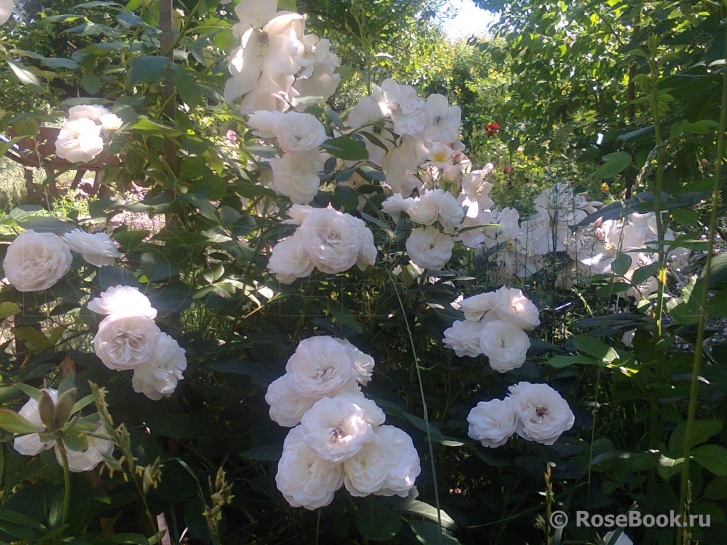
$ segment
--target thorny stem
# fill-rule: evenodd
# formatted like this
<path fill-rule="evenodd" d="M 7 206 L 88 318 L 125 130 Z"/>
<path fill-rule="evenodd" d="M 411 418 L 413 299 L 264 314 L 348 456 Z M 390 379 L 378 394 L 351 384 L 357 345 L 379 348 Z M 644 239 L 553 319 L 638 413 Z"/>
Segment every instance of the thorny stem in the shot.
<path fill-rule="evenodd" d="M 724 161 L 725 133 L 727 126 L 727 69 L 723 66 L 722 73 L 722 94 L 720 116 L 720 123 L 717 136 L 717 163 L 713 187 L 707 251 L 706 260 L 702 281 L 704 286 L 700 299 L 700 309 L 691 378 L 686 430 L 684 439 L 683 456 L 684 460 L 681 473 L 679 507 L 684 521 L 686 516 L 686 507 L 689 489 L 689 472 L 690 456 L 693 439 L 701 362 L 703 358 L 703 342 L 705 337 L 706 309 L 716 235 L 717 210 L 720 197 L 721 181 L 721 175 Z M 677 544 L 683 543 L 685 535 L 684 528 L 680 527 L 677 531 Z M 724 52 L 724 58 L 727 59 L 727 41 L 725 41 Z M 727 26 L 725 26 L 725 36 L 727 39 Z"/>

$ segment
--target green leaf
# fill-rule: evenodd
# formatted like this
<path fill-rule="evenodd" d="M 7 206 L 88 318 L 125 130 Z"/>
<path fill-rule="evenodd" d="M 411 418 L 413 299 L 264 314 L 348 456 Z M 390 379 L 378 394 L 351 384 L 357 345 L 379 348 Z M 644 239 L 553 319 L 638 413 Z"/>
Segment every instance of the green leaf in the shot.
<path fill-rule="evenodd" d="M 657 275 L 659 268 L 659 263 L 651 263 L 653 264 L 642 266 L 635 270 L 632 276 L 632 282 L 637 285 L 639 285 L 647 280 L 649 277 Z"/>
<path fill-rule="evenodd" d="M 326 140 L 321 146 L 325 150 L 335 157 L 342 159 L 355 161 L 368 159 L 368 151 L 364 145 L 350 137 L 344 136 Z"/>
<path fill-rule="evenodd" d="M 628 153 L 623 151 L 619 151 L 603 156 L 602 160 L 606 162 L 590 176 L 597 179 L 611 179 L 630 166 L 632 162 L 632 156 Z"/>
<path fill-rule="evenodd" d="M 619 358 L 619 356 L 615 349 L 611 347 L 599 339 L 585 335 L 579 335 L 573 338 L 573 342 L 578 350 L 585 353 L 606 363 L 610 363 Z"/>
<path fill-rule="evenodd" d="M 42 87 L 41 83 L 37 76 L 21 65 L 17 64 L 10 60 L 6 59 L 7 64 L 8 64 L 13 72 L 19 80 L 23 85 L 30 85 L 38 87 Z"/>
<path fill-rule="evenodd" d="M 427 545 L 461 545 L 461 542 L 453 536 L 444 528 L 440 529 L 437 523 L 428 521 L 411 520 L 413 521 L 408 521 L 409 525 L 420 543 Z"/>
<path fill-rule="evenodd" d="M 709 287 L 711 288 L 715 287 L 718 283 L 727 281 L 727 252 L 723 252 L 714 256 L 711 263 L 710 282 Z M 704 277 L 704 269 L 701 274 L 702 278 Z"/>
<path fill-rule="evenodd" d="M 375 497 L 369 497 L 359 506 L 356 521 L 356 526 L 365 540 L 378 541 L 384 541 L 393 538 L 398 532 L 402 524 L 402 520 L 399 514 L 382 504 L 376 501 Z"/>
<path fill-rule="evenodd" d="M 169 64 L 169 58 L 162 56 L 142 56 L 134 59 L 131 63 L 127 77 L 127 86 L 132 87 L 141 83 L 159 82 L 162 78 Z"/>
<path fill-rule="evenodd" d="M 727 499 L 727 477 L 717 477 L 709 482 L 704 491 L 704 498 L 711 500 L 722 500 Z"/>
<path fill-rule="evenodd" d="M 21 310 L 17 304 L 13 302 L 6 301 L 1 303 L 0 304 L 0 320 L 19 313 Z"/>
<path fill-rule="evenodd" d="M 705 419 L 703 420 L 696 420 L 693 422 L 691 447 L 694 447 L 706 441 L 722 429 L 722 421 L 715 419 Z M 670 437 L 668 448 L 670 453 L 678 455 L 683 453 L 683 449 L 687 425 L 687 421 L 682 421 L 677 426 Z"/>
<path fill-rule="evenodd" d="M 597 360 L 584 356 L 580 355 L 564 356 L 560 355 L 554 357 L 547 361 L 547 364 L 557 369 L 564 368 L 575 364 L 592 365 L 602 365 L 602 363 Z"/>
<path fill-rule="evenodd" d="M 341 185 L 337 185 L 334 190 L 334 197 L 343 207 L 347 212 L 351 212 L 357 209 L 358 205 L 358 194 L 350 187 Z"/>
<path fill-rule="evenodd" d="M 676 208 L 671 211 L 672 216 L 677 224 L 684 225 L 690 227 L 694 227 L 698 226 L 700 219 L 699 214 L 693 210 L 685 208 Z"/>
<path fill-rule="evenodd" d="M 434 522 L 438 521 L 437 509 L 431 505 L 421 501 L 413 499 L 408 499 L 402 504 L 400 504 L 395 507 L 397 511 L 409 513 L 424 517 Z M 457 526 L 455 522 L 447 513 L 440 509 L 439 513 L 441 517 L 442 526 L 446 528 L 454 528 Z"/>
<path fill-rule="evenodd" d="M 0 428 L 1 428 L 11 433 L 23 434 L 22 435 L 41 432 L 44 428 L 41 426 L 37 426 L 15 412 L 5 408 L 0 408 Z"/>
<path fill-rule="evenodd" d="M 83 89 L 87 92 L 92 95 L 96 95 L 101 90 L 102 84 L 101 79 L 97 76 L 93 74 L 84 73 L 81 78 L 80 83 Z"/>
<path fill-rule="evenodd" d="M 200 86 L 195 82 L 190 73 L 186 71 L 180 66 L 176 64 L 172 64 L 173 76 L 173 81 L 176 89 L 180 97 L 190 108 L 194 108 L 199 105 L 202 99 L 202 91 Z"/>
<path fill-rule="evenodd" d="M 282 445 L 278 443 L 251 448 L 239 454 L 244 458 L 250 460 L 271 462 L 275 462 L 279 461 L 282 454 Z"/>
<path fill-rule="evenodd" d="M 611 268 L 613 272 L 618 275 L 624 275 L 628 271 L 631 266 L 632 262 L 631 256 L 627 254 L 623 253 L 619 253 L 616 257 L 612 263 Z"/>
<path fill-rule="evenodd" d="M 692 456 L 694 461 L 712 473 L 721 477 L 727 476 L 727 449 L 718 445 L 704 445 L 693 451 Z"/>
<path fill-rule="evenodd" d="M 700 316 L 704 310 L 701 306 L 701 301 L 705 283 L 701 280 L 696 280 L 693 276 L 683 288 L 681 297 L 669 301 L 667 307 L 669 313 L 676 322 L 683 325 L 692 325 L 698 323 Z"/>

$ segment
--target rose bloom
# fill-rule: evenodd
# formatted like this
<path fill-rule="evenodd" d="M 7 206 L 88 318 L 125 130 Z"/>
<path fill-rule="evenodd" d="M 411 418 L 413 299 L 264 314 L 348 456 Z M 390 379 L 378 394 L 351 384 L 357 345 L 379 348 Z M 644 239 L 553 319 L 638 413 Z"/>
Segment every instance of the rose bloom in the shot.
<path fill-rule="evenodd" d="M 5 24 L 9 19 L 14 9 L 14 4 L 13 0 L 0 0 L 0 25 Z"/>
<path fill-rule="evenodd" d="M 469 437 L 479 442 L 486 447 L 494 448 L 502 445 L 516 432 L 518 421 L 511 398 L 503 400 L 495 399 L 485 402 L 479 402 L 470 412 L 467 418 L 469 424 L 468 433 Z"/>
<path fill-rule="evenodd" d="M 511 323 L 498 320 L 493 320 L 483 325 L 481 332 L 481 342 L 480 346 L 482 353 L 488 357 L 491 369 L 503 373 L 519 367 L 525 362 L 527 350 L 530 346 L 529 338 L 521 329 Z"/>
<path fill-rule="evenodd" d="M 330 336 L 320 336 L 302 340 L 286 364 L 286 371 L 290 377 L 290 386 L 302 396 L 317 398 L 334 395 L 345 384 L 355 382 L 360 375 L 354 367 L 354 361 L 347 347 Z"/>
<path fill-rule="evenodd" d="M 107 368 L 121 371 L 133 369 L 145 363 L 151 358 L 161 331 L 152 320 L 143 315 L 131 316 L 119 316 L 111 314 L 102 320 L 94 340 L 94 351 Z"/>
<path fill-rule="evenodd" d="M 104 143 L 100 134 L 102 129 L 102 125 L 97 125 L 93 120 L 86 118 L 80 118 L 78 119 L 66 121 L 63 125 L 56 141 L 56 155 L 60 158 L 64 159 L 70 162 L 88 162 L 93 160 L 97 155 L 103 151 Z"/>
<path fill-rule="evenodd" d="M 381 437 L 375 433 L 373 439 L 364 445 L 358 453 L 343 462 L 345 472 L 344 485 L 352 496 L 361 497 L 375 493 L 384 485 L 389 473 L 389 457 L 387 453 L 388 445 L 381 443 Z"/>
<path fill-rule="evenodd" d="M 291 111 L 286 113 L 276 112 L 258 111 L 251 115 L 248 123 L 250 127 L 258 129 L 258 134 L 264 137 L 275 136 L 282 149 L 287 153 L 298 155 L 305 154 L 319 150 L 320 145 L 327 139 L 324 126 L 313 115 Z"/>
<path fill-rule="evenodd" d="M 68 120 L 89 119 L 95 122 L 100 121 L 103 115 L 111 114 L 110 110 L 100 105 L 77 105 L 68 109 Z"/>
<path fill-rule="evenodd" d="M 570 429 L 574 423 L 574 416 L 568 404 L 557 391 L 545 384 L 532 384 L 528 382 L 522 382 L 509 387 L 510 397 L 513 403 L 519 420 L 517 433 L 526 440 L 535 441 L 547 445 L 552 445 L 562 433 Z"/>
<path fill-rule="evenodd" d="M 150 300 L 135 287 L 119 285 L 109 288 L 87 304 L 89 310 L 102 315 L 109 315 L 113 314 L 117 317 L 126 316 L 144 316 L 153 321 L 157 315 L 157 311 L 151 305 Z"/>
<path fill-rule="evenodd" d="M 318 192 L 320 181 L 318 173 L 323 167 L 319 151 L 315 151 L 300 155 L 286 154 L 279 158 L 274 158 L 270 160 L 273 176 L 272 189 L 282 195 L 289 197 L 294 204 L 308 204 L 313 200 Z"/>
<path fill-rule="evenodd" d="M 362 271 L 375 262 L 376 248 L 373 243 L 373 236 L 362 220 L 329 208 L 323 209 L 312 209 L 304 218 L 294 237 L 308 253 L 310 260 L 320 271 L 331 274 L 349 270 L 355 263 Z"/>
<path fill-rule="evenodd" d="M 442 269 L 447 263 L 451 257 L 454 245 L 454 241 L 451 236 L 442 233 L 433 226 L 427 226 L 427 227 L 414 229 L 406 242 L 406 249 L 412 262 L 419 267 L 430 269 Z"/>
<path fill-rule="evenodd" d="M 85 451 L 77 451 L 66 449 L 67 458 L 70 471 L 75 472 L 81 472 L 93 470 L 97 465 L 103 461 L 103 454 L 110 455 L 114 449 L 114 443 L 108 439 L 86 435 L 88 447 Z M 56 458 L 59 464 L 63 465 L 61 453 L 57 443 L 55 449 Z M 105 435 L 105 431 L 102 425 L 95 432 L 96 435 Z"/>
<path fill-rule="evenodd" d="M 277 245 L 272 249 L 271 255 L 267 267 L 270 272 L 275 275 L 278 281 L 284 284 L 292 284 L 297 278 L 306 277 L 313 271 L 315 265 L 310 259 L 308 253 L 295 237 L 289 237 L 279 241 Z"/>
<path fill-rule="evenodd" d="M 477 357 L 482 353 L 480 346 L 483 325 L 479 322 L 475 321 L 466 320 L 464 321 L 455 321 L 452 326 L 444 331 L 444 344 L 454 351 L 458 357 L 468 356 L 471 357 Z"/>
<path fill-rule="evenodd" d="M 105 233 L 86 233 L 79 228 L 63 235 L 64 239 L 72 251 L 81 254 L 85 261 L 93 265 L 98 266 L 113 265 L 116 259 L 121 256 L 111 237 Z"/>
<path fill-rule="evenodd" d="M 269 385 L 265 396 L 265 400 L 270 406 L 269 414 L 270 418 L 280 426 L 289 427 L 293 427 L 300 423 L 301 418 L 315 403 L 318 399 L 310 397 L 304 397 L 290 386 L 290 374 L 286 374 L 274 381 Z"/>
<path fill-rule="evenodd" d="M 366 410 L 359 404 L 343 398 L 333 398 L 325 397 L 316 402 L 301 418 L 301 434 L 306 444 L 311 448 L 322 458 L 331 462 L 340 462 L 358 453 L 364 444 L 371 440 L 373 435 L 373 430 L 370 424 L 365 420 Z"/>
<path fill-rule="evenodd" d="M 382 425 L 375 430 L 379 442 L 386 447 L 388 458 L 388 476 L 380 489 L 374 493 L 377 495 L 406 497 L 415 484 L 415 479 L 421 473 L 421 468 L 418 453 L 409 435 L 401 429 L 388 425 Z"/>
<path fill-rule="evenodd" d="M 152 400 L 158 400 L 164 397 L 170 397 L 174 391 L 179 380 L 183 379 L 183 372 L 187 366 L 185 350 L 180 347 L 176 340 L 162 332 L 157 339 L 150 358 L 145 362 L 134 368 L 132 383 L 135 392 L 144 394 Z"/>
<path fill-rule="evenodd" d="M 304 440 L 299 426 L 291 430 L 285 440 L 283 453 L 278 463 L 277 473 L 275 479 L 277 487 L 291 506 L 313 510 L 330 504 L 336 491 L 344 484 L 344 473 L 343 464 L 328 461 L 320 457 Z"/>
<path fill-rule="evenodd" d="M 407 211 L 412 221 L 424 225 L 430 225 L 438 221 L 446 228 L 453 228 L 461 223 L 464 215 L 463 209 L 451 194 L 440 189 L 426 190 L 423 195 L 415 199 L 410 205 Z"/>
<path fill-rule="evenodd" d="M 532 330 L 540 324 L 538 308 L 524 295 L 520 289 L 508 288 L 503 286 L 497 292 L 501 299 L 498 305 L 493 309 L 499 319 L 510 323 L 526 331 Z"/>
<path fill-rule="evenodd" d="M 347 340 L 343 339 L 335 339 L 337 342 L 345 347 L 350 357 L 353 362 L 353 366 L 357 376 L 356 381 L 360 384 L 365 385 L 370 382 L 375 364 L 373 357 L 361 351 Z"/>
<path fill-rule="evenodd" d="M 55 447 L 56 440 L 42 441 L 38 432 L 14 438 L 13 448 L 21 454 L 33 456 L 38 454 L 43 451 Z M 40 416 L 39 409 L 39 402 L 31 397 L 18 412 L 18 414 L 33 424 L 43 428 L 45 428 Z M 54 404 L 57 402 L 57 390 L 46 388 L 44 390 L 50 397 Z"/>
<path fill-rule="evenodd" d="M 495 292 L 488 292 L 466 298 L 458 303 L 458 306 L 464 313 L 466 320 L 479 321 L 488 312 L 500 304 L 500 296 Z"/>
<path fill-rule="evenodd" d="M 56 284 L 70 269 L 73 257 L 69 248 L 62 238 L 52 233 L 37 233 L 32 230 L 26 230 L 16 237 L 8 248 L 3 263 L 5 274 L 9 282 L 19 291 L 24 292 L 45 290 Z"/>

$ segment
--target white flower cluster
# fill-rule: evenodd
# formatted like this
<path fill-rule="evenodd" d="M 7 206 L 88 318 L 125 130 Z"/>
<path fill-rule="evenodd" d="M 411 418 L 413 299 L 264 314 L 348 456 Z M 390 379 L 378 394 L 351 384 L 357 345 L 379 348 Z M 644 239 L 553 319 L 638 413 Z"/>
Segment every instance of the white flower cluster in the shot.
<path fill-rule="evenodd" d="M 75 451 L 65 446 L 68 461 L 69 469 L 74 472 L 90 471 L 96 467 L 103 459 L 104 454 L 110 455 L 114 448 L 113 442 L 102 437 L 106 435 L 102 425 L 91 435 L 86 435 L 87 445 L 86 451 Z M 54 447 L 58 463 L 62 465 L 62 458 L 60 450 L 55 439 L 43 440 L 38 432 L 14 438 L 13 446 L 20 454 L 32 456 L 39 454 L 43 451 Z M 39 402 L 31 397 L 17 413 L 34 425 L 44 427 L 39 410 Z M 58 401 L 58 393 L 56 389 L 47 388 L 43 390 L 49 395 L 54 404 Z"/>
<path fill-rule="evenodd" d="M 318 147 L 327 139 L 324 126 L 313 115 L 291 111 L 286 113 L 262 111 L 257 111 L 251 115 L 248 123 L 250 127 L 256 129 L 258 135 L 264 138 L 275 137 L 282 151 L 281 156 L 269 160 L 273 176 L 272 187 L 278 194 L 287 196 L 296 204 L 309 204 L 317 194 L 320 183 L 318 172 L 323 169 L 323 157 Z"/>
<path fill-rule="evenodd" d="M 312 104 L 324 102 L 336 91 L 341 75 L 333 73 L 340 64 L 340 59 L 330 51 L 330 42 L 311 34 L 305 35 L 305 16 L 293 12 L 277 11 L 277 0 L 241 0 L 235 8 L 235 12 L 240 20 L 233 28 L 233 33 L 241 44 L 230 53 L 229 68 L 232 76 L 225 84 L 224 97 L 230 103 L 242 97 L 241 113 L 248 114 L 261 110 L 282 112 L 290 108 L 303 109 Z"/>
<path fill-rule="evenodd" d="M 503 373 L 519 367 L 525 362 L 527 350 L 530 346 L 530 340 L 525 332 L 533 329 L 539 325 L 538 309 L 520 290 L 503 286 L 498 290 L 477 295 L 461 300 L 458 305 L 465 315 L 465 321 L 455 321 L 452 326 L 444 331 L 444 344 L 455 351 L 458 356 L 478 357 L 481 353 L 488 357 L 490 366 L 493 370 Z"/>
<path fill-rule="evenodd" d="M 269 405 L 271 418 L 281 426 L 292 427 L 286 438 L 276 477 L 277 487 L 292 506 L 313 509 L 330 504 L 336 491 L 343 486 L 354 496 L 378 495 L 406 497 L 420 471 L 419 457 L 408 434 L 396 427 L 384 425 L 385 415 L 375 403 L 364 396 L 358 385 L 370 382 L 375 360 L 345 340 L 322 336 L 302 340 L 286 365 L 286 374 L 270 384 L 265 398 Z"/>
<path fill-rule="evenodd" d="M 355 264 L 362 270 L 375 263 L 377 252 L 372 233 L 365 225 L 363 221 L 348 214 L 339 212 L 331 208 L 320 209 L 302 205 L 294 205 L 287 211 L 291 219 L 285 222 L 299 226 L 293 235 L 281 240 L 272 250 L 267 269 L 275 275 L 280 282 L 287 284 L 293 283 L 296 279 L 308 276 L 316 268 L 324 273 L 333 274 L 347 270 Z"/>
<path fill-rule="evenodd" d="M 103 151 L 104 143 L 102 131 L 110 132 L 118 130 L 123 124 L 121 119 L 104 107 L 95 105 L 78 105 L 70 108 L 68 117 L 63 123 L 55 144 L 57 156 L 70 162 L 90 162 Z"/>
<path fill-rule="evenodd" d="M 631 263 L 622 277 L 630 282 L 635 270 L 640 267 L 656 263 L 659 255 L 647 248 L 648 243 L 658 240 L 656 217 L 653 211 L 645 214 L 633 213 L 622 220 L 599 220 L 588 229 L 581 230 L 578 237 L 568 247 L 569 255 L 579 263 L 579 270 L 584 274 L 613 274 L 611 266 L 619 253 L 623 253 L 631 257 Z M 653 275 L 639 285 L 631 288 L 626 294 L 638 298 L 645 297 L 655 292 L 658 287 L 657 279 Z M 688 249 L 676 248 L 669 253 L 669 260 L 678 267 L 682 264 L 689 254 Z M 674 240 L 674 233 L 668 227 L 665 232 L 665 240 Z"/>
<path fill-rule="evenodd" d="M 527 440 L 549 445 L 554 444 L 561 434 L 573 426 L 575 418 L 568 404 L 557 391 L 545 384 L 532 384 L 528 382 L 521 382 L 509 387 L 509 395 L 503 400 L 496 399 L 485 402 L 479 402 L 470 412 L 467 418 L 469 424 L 468 435 L 486 447 L 494 448 L 502 445 L 515 433 Z"/>
<path fill-rule="evenodd" d="M 105 316 L 94 339 L 94 351 L 107 368 L 118 371 L 133 370 L 132 385 L 136 393 L 143 393 L 152 400 L 158 400 L 169 396 L 173 393 L 187 366 L 185 352 L 174 339 L 161 331 L 154 321 L 157 315 L 148 298 L 136 288 L 127 286 L 116 286 L 110 288 L 88 303 L 89 310 Z"/>
<path fill-rule="evenodd" d="M 3 263 L 3 267 L 8 282 L 21 292 L 40 291 L 52 287 L 70 270 L 73 257 L 71 251 L 80 253 L 87 262 L 96 266 L 111 265 L 120 255 L 112 239 L 105 233 L 88 234 L 78 229 L 60 236 L 52 233 L 39 233 L 32 230 L 27 230 L 18 235 L 8 247 Z"/>

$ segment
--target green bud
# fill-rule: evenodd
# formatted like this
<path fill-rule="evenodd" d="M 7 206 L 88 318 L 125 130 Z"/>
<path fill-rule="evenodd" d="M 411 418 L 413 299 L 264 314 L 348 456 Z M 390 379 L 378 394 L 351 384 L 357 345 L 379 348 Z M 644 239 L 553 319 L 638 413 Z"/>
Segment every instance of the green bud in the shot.
<path fill-rule="evenodd" d="M 59 398 L 56 406 L 54 423 L 55 425 L 55 429 L 59 429 L 63 427 L 70 418 L 73 406 L 75 404 L 77 389 L 75 388 L 71 388 L 65 391 Z"/>
<path fill-rule="evenodd" d="M 49 431 L 55 429 L 56 408 L 50 395 L 44 390 L 41 393 L 38 405 L 39 414 L 42 422 Z"/>

